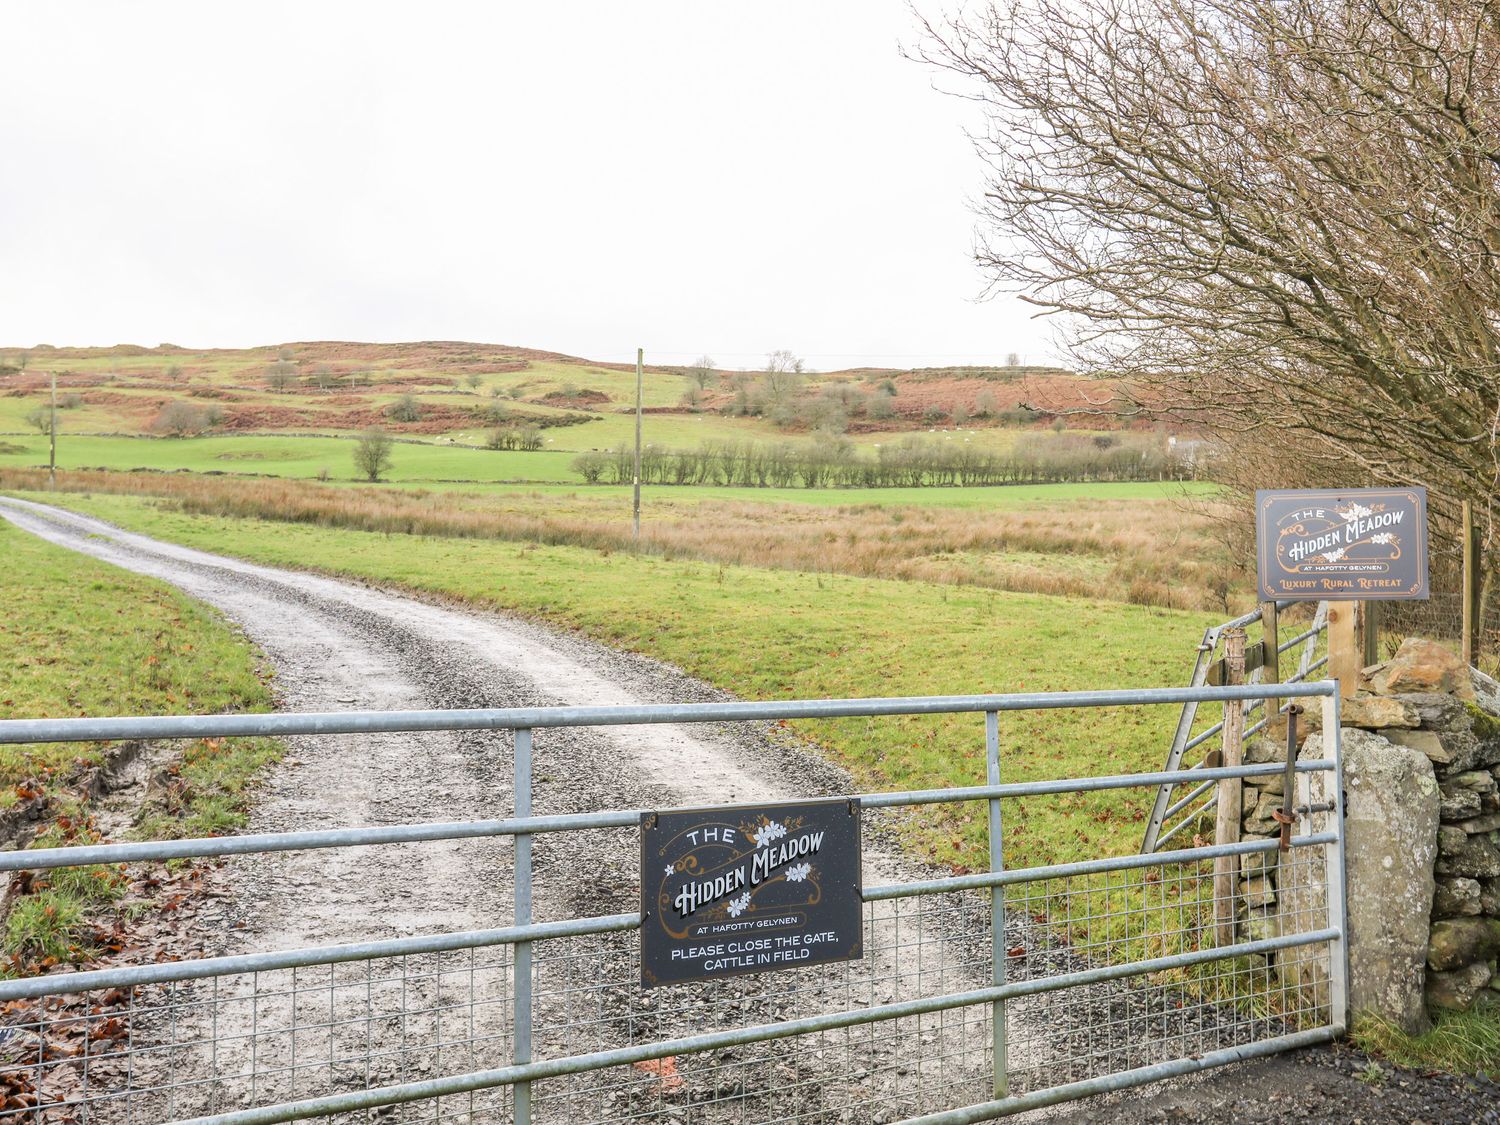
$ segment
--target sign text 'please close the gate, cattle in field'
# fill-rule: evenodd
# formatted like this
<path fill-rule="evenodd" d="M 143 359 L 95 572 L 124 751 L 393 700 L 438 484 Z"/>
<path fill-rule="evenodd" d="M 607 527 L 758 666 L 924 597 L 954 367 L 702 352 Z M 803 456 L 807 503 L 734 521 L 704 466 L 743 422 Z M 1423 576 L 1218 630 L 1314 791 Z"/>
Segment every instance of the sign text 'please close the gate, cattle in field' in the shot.
<path fill-rule="evenodd" d="M 856 799 L 647 813 L 643 816 L 641 836 L 642 905 L 641 973 L 643 987 L 854 959 L 862 955 L 860 832 L 860 805 Z"/>

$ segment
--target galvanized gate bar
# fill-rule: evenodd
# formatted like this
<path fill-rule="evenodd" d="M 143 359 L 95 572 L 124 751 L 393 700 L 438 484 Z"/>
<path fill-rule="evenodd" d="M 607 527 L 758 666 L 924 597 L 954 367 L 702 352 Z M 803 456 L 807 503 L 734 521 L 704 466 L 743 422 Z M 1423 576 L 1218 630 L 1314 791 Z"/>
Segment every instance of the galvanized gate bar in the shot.
<path fill-rule="evenodd" d="M 384 957 L 400 957 L 625 931 L 640 927 L 639 914 L 618 914 L 485 930 L 467 931 L 221 957 L 189 959 L 33 977 L 0 980 L 0 1003 L 61 993 L 176 982 L 220 976 L 335 964 Z"/>
<path fill-rule="evenodd" d="M 1226 856 L 1245 855 L 1279 850 L 1278 840 L 1254 840 L 1167 852 L 1140 853 L 1119 857 L 989 873 L 980 873 L 864 888 L 863 899 L 868 902 L 1020 884 L 1040 880 L 1105 873 L 1204 860 Z M 1292 838 L 1292 848 L 1335 843 L 1335 834 L 1327 832 Z"/>
<path fill-rule="evenodd" d="M 614 810 L 599 812 L 486 821 L 400 826 L 383 826 L 117 844 L 83 845 L 55 848 L 0 851 L 0 872 L 42 869 L 93 864 L 156 861 L 279 851 L 436 841 L 637 826 L 641 810 Z M 916 791 L 864 794 L 859 797 L 864 807 L 877 808 L 1153 786 L 1176 779 L 1181 773 L 1158 772 Z M 1280 773 L 1284 767 L 1275 763 L 1194 771 L 1193 779 L 1245 778 Z M 1299 773 L 1331 769 L 1334 764 L 1325 760 L 1304 760 L 1297 763 Z"/>
<path fill-rule="evenodd" d="M 0 1003 L 60 993 L 174 982 L 217 976 L 346 962 L 386 956 L 404 956 L 626 931 L 640 927 L 639 914 L 619 914 L 485 930 L 460 932 L 214 958 L 202 958 L 0 981 Z M 1134 854 L 1113 858 L 868 887 L 862 890 L 863 901 L 870 902 L 1021 884 L 1042 879 L 1089 875 L 1277 850 L 1279 842 L 1270 840 L 1148 854 Z M 1292 838 L 1292 848 L 1333 844 L 1337 834 L 1325 832 Z"/>
<path fill-rule="evenodd" d="M 1285 949 L 1337 940 L 1341 931 L 1329 928 L 1080 971 L 964 992 L 697 1035 L 425 1081 L 355 1091 L 313 1099 L 179 1121 L 172 1125 L 269 1125 L 511 1085 L 664 1058 L 776 1040 L 799 1035 L 989 1003 L 1150 974 L 1228 958 L 1258 956 Z"/>
<path fill-rule="evenodd" d="M 384 733 L 806 719 L 1177 704 L 1264 698 L 1298 698 L 1326 693 L 1306 684 L 1221 687 L 1157 688 L 1010 694 L 624 706 L 236 714 L 232 715 L 0 720 L 0 744 L 155 739 Z"/>
<path fill-rule="evenodd" d="M 429 842 L 634 826 L 640 813 L 632 811 L 608 811 L 582 814 L 566 814 L 516 819 L 349 828 L 52 848 L 0 851 L 0 871 L 33 870 L 84 864 L 139 862 L 400 843 Z"/>

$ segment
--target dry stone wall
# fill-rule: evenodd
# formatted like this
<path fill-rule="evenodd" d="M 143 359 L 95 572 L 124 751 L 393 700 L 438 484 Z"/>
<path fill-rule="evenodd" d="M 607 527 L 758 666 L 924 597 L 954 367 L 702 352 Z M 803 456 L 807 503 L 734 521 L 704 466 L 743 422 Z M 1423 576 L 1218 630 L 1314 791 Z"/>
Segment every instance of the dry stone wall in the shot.
<path fill-rule="evenodd" d="M 1500 691 L 1500 684 L 1463 666 L 1450 652 L 1431 642 L 1410 639 L 1389 662 L 1365 669 L 1361 691 L 1342 706 L 1347 884 L 1349 889 L 1350 999 L 1353 1012 L 1374 1011 L 1412 1032 L 1423 1029 L 1429 1011 L 1500 1003 Z M 1297 887 L 1277 888 L 1275 866 L 1256 857 L 1241 867 L 1241 910 L 1252 937 L 1267 927 L 1278 894 L 1298 894 Z M 1272 812 L 1283 803 L 1282 777 L 1248 779 L 1244 793 L 1243 838 L 1273 838 L 1279 831 Z M 1285 744 L 1258 738 L 1246 746 L 1246 762 L 1285 761 Z M 1316 715 L 1308 715 L 1310 731 L 1298 753 L 1307 757 L 1326 757 Z M 1299 801 L 1319 802 L 1324 775 L 1301 775 Z"/>

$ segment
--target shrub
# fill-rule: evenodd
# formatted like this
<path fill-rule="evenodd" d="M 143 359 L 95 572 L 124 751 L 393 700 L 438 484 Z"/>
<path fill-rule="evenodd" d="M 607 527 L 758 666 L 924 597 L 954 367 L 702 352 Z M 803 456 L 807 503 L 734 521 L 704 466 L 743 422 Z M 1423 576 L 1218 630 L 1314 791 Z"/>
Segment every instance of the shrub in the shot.
<path fill-rule="evenodd" d="M 507 422 L 511 416 L 511 411 L 507 406 L 499 402 L 492 402 L 478 405 L 473 408 L 472 415 L 482 424 L 497 425 Z"/>
<path fill-rule="evenodd" d="M 44 435 L 50 434 L 52 423 L 52 414 L 49 406 L 38 406 L 27 412 L 25 419 L 26 423 L 35 428 Z"/>
<path fill-rule="evenodd" d="M 572 468 L 580 474 L 586 483 L 594 484 L 599 483 L 610 463 L 611 459 L 608 455 L 597 452 L 587 452 L 573 459 L 571 463 Z"/>
<path fill-rule="evenodd" d="M 998 412 L 998 401 L 994 392 L 988 389 L 979 392 L 975 401 L 975 413 L 977 417 L 987 418 L 995 416 Z"/>
<path fill-rule="evenodd" d="M 151 432 L 167 436 L 181 437 L 200 433 L 222 421 L 222 412 L 217 406 L 207 406 L 185 401 L 174 401 L 164 405 L 148 426 Z"/>
<path fill-rule="evenodd" d="M 84 400 L 82 394 L 72 393 L 59 396 L 57 403 L 59 409 L 75 409 L 81 406 Z"/>
<path fill-rule="evenodd" d="M 408 394 L 403 396 L 387 407 L 385 412 L 387 417 L 394 421 L 404 423 L 413 423 L 419 421 L 423 415 L 423 407 L 414 396 Z"/>
<path fill-rule="evenodd" d="M 930 404 L 924 410 L 922 415 L 923 421 L 931 425 L 934 425 L 943 421 L 947 418 L 947 413 L 939 406 L 935 404 Z"/>

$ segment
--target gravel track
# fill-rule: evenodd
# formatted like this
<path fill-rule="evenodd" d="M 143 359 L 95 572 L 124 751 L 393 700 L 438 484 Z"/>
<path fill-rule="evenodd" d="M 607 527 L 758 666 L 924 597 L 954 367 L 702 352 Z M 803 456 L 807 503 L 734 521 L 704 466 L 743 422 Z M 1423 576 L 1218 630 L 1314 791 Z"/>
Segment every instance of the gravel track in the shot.
<path fill-rule="evenodd" d="M 730 697 L 668 666 L 505 615 L 480 613 L 325 577 L 275 569 L 164 543 L 62 510 L 4 498 L 0 516 L 52 542 L 169 582 L 226 614 L 273 662 L 281 710 L 399 709 L 719 701 Z M 972 1016 L 918 1023 L 905 1036 L 853 1035 L 682 1062 L 682 1073 L 625 1071 L 539 1085 L 538 1120 L 754 1121 L 770 1114 L 755 1097 L 773 1089 L 778 1119 L 878 1122 L 986 1096 L 988 1027 Z M 563 947 L 538 1000 L 538 1056 L 983 986 L 989 979 L 987 909 L 976 899 L 906 913 L 895 934 L 877 929 L 869 956 L 843 973 L 743 978 L 714 999 L 682 987 L 644 994 L 634 987 L 633 938 L 591 939 Z M 509 840 L 299 852 L 238 859 L 225 866 L 217 954 L 504 926 L 513 912 Z M 262 1024 L 292 1017 L 341 1025 L 310 1046 L 340 1060 L 271 1092 L 285 1097 L 504 1064 L 508 1057 L 509 964 L 491 960 L 488 985 L 408 971 L 399 1005 L 409 1012 L 469 1008 L 467 1056 L 407 1043 L 415 1021 L 357 1020 L 331 992 L 323 1010 L 301 1013 L 299 993 L 282 1007 L 249 1001 L 258 985 L 244 977 L 174 1032 L 179 1043 L 213 1031 L 230 1042 L 185 1064 L 215 1082 L 135 1121 L 206 1111 L 249 1105 L 245 1075 L 295 1063 L 298 1040 L 241 1042 L 252 1006 Z M 770 724 L 708 724 L 691 727 L 558 729 L 536 735 L 534 809 L 543 813 L 784 800 L 849 792 L 849 778 Z M 489 818 L 510 812 L 510 734 L 465 732 L 290 739 L 288 758 L 268 779 L 251 819 L 251 832 Z M 1356 1077 L 1367 1060 L 1345 1049 L 1308 1051 L 1029 1116 L 1065 1121 L 1499 1121 L 1495 1086 L 1401 1072 L 1376 1085 Z M 538 921 L 635 910 L 638 879 L 633 833 L 538 837 L 535 858 Z M 887 824 L 871 816 L 866 829 L 866 881 L 904 881 L 933 873 L 898 853 Z M 1116 984 L 1078 991 L 1070 1019 L 1127 1028 L 1134 990 Z M 1013 1001 L 1007 1021 L 1017 1046 L 1071 1035 L 1048 1010 Z M 1021 920 L 1009 921 L 1006 944 L 1026 946 L 1033 972 L 1079 968 L 1065 951 L 1047 951 Z M 506 1101 L 495 1094 L 466 1102 L 463 1120 L 505 1120 Z M 918 1084 L 930 1095 L 919 1104 L 906 1096 Z M 1012 1056 L 1018 1070 L 1047 1060 Z M 362 1040 L 346 1044 L 349 1019 Z"/>
<path fill-rule="evenodd" d="M 164 580 L 223 612 L 266 654 L 276 671 L 278 707 L 288 711 L 717 702 L 730 697 L 667 666 L 512 618 L 460 610 L 343 581 L 255 565 L 149 539 L 88 517 L 7 498 L 0 514 L 26 531 L 107 562 Z M 512 918 L 509 840 L 294 852 L 238 859 L 228 865 L 229 905 L 223 954 L 503 926 Z M 768 723 L 540 730 L 535 741 L 534 809 L 538 814 L 784 800 L 850 792 L 849 779 Z M 248 825 L 255 832 L 496 817 L 511 810 L 511 739 L 506 731 L 290 738 L 287 761 L 270 775 Z M 976 936 L 987 919 L 977 904 L 961 926 L 950 907 L 938 932 L 914 934 L 911 911 L 904 919 L 906 955 L 878 936 L 865 960 L 828 986 L 787 988 L 787 975 L 744 979 L 713 1005 L 669 988 L 656 998 L 627 986 L 636 973 L 628 939 L 594 943 L 573 992 L 612 982 L 597 994 L 598 1017 L 637 1041 L 758 1019 L 781 1019 L 936 990 L 978 987 Z M 535 840 L 535 917 L 540 921 L 635 910 L 639 863 L 631 832 L 543 836 Z M 794 1083 L 809 1105 L 828 1101 L 827 1082 L 862 1073 L 887 1094 L 902 1080 L 887 1045 L 874 1038 L 826 1055 L 827 1074 L 807 1074 L 814 1053 L 798 1053 Z M 982 1085 L 988 1065 L 976 1043 L 960 1044 L 946 1022 L 922 1029 L 928 1051 L 944 1059 L 944 1079 Z M 878 821 L 867 833 L 866 879 L 887 882 L 932 874 L 894 854 Z M 578 1018 L 565 998 L 549 1013 L 542 995 L 537 1047 L 565 1048 Z M 597 1114 L 635 1112 L 676 1085 L 653 1079 L 638 1083 Z M 371 1073 L 378 1082 L 429 1076 L 434 1060 L 397 1057 Z M 497 1056 L 506 1053 L 504 1007 L 491 1001 L 482 1011 L 494 1018 Z M 258 1066 L 276 1065 L 278 1057 L 257 1043 Z M 722 1077 L 712 1075 L 702 1093 L 724 1095 Z M 435 996 L 406 996 L 407 1008 L 420 1008 Z M 554 979 L 550 991 L 565 997 L 570 989 Z M 734 1078 L 744 1093 L 755 1077 Z M 262 1024 L 277 1015 L 261 1007 Z M 772 1051 L 767 1065 L 786 1064 Z"/>

